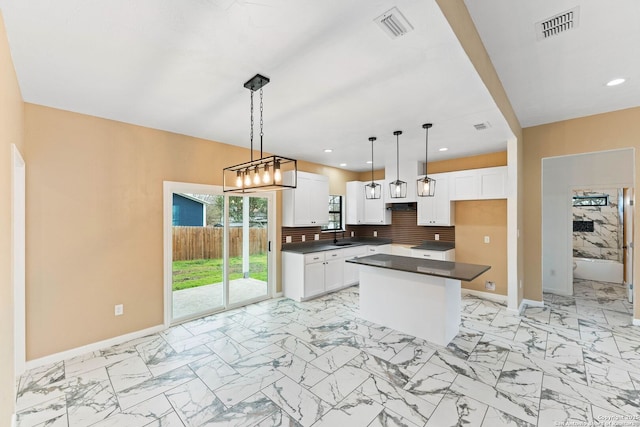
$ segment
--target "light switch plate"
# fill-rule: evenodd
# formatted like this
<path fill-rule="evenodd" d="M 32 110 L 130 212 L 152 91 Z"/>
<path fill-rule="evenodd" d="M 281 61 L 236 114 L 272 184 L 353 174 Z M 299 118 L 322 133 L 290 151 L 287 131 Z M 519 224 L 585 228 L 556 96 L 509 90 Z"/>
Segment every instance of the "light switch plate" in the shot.
<path fill-rule="evenodd" d="M 490 236 L 484 236 L 484 243 L 486 244 L 490 243 Z"/>

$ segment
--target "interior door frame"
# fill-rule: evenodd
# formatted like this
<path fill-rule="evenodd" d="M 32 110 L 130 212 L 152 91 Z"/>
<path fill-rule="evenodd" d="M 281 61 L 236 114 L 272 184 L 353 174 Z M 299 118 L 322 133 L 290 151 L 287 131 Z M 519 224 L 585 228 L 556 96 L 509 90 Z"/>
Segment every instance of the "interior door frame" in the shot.
<path fill-rule="evenodd" d="M 170 181 L 163 181 L 163 228 L 164 304 L 164 326 L 167 328 L 173 325 L 172 310 L 172 270 L 173 252 L 172 229 L 173 220 L 172 197 L 173 193 L 215 194 L 224 195 L 222 186 Z M 270 249 L 267 253 L 268 276 L 267 295 L 263 298 L 245 301 L 234 305 L 229 305 L 228 284 L 228 265 L 225 266 L 224 275 L 223 310 L 228 310 L 273 297 L 276 293 L 276 285 L 277 269 L 275 253 L 276 220 L 275 211 L 275 196 L 273 192 L 245 194 L 245 196 L 255 196 L 268 198 L 268 219 L 267 238 Z M 228 218 L 228 197 L 225 197 L 225 231 L 224 235 L 225 257 L 225 264 L 229 264 L 226 252 L 228 245 L 228 234 L 227 230 Z M 232 194 L 241 196 L 241 194 Z"/>

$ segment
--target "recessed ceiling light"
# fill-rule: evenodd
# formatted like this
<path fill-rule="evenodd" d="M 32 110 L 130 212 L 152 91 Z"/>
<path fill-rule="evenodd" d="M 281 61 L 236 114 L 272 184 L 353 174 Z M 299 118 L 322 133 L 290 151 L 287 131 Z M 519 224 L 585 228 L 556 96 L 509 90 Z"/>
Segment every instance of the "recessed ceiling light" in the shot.
<path fill-rule="evenodd" d="M 341 164 L 338 166 L 343 167 L 347 166 L 347 163 L 339 163 Z"/>
<path fill-rule="evenodd" d="M 329 148 L 327 148 L 323 150 L 325 151 L 323 152 L 327 153 L 331 153 L 333 150 Z"/>
<path fill-rule="evenodd" d="M 443 148 L 439 148 L 438 152 L 439 151 L 443 152 L 448 150 L 448 148 L 446 147 L 441 147 Z"/>
<path fill-rule="evenodd" d="M 372 164 L 372 162 L 373 161 L 370 160 L 366 161 L 366 164 Z"/>
<path fill-rule="evenodd" d="M 621 84 L 625 82 L 627 80 L 624 78 L 615 78 L 606 83 L 606 86 L 612 87 L 610 86 L 616 86 Z"/>

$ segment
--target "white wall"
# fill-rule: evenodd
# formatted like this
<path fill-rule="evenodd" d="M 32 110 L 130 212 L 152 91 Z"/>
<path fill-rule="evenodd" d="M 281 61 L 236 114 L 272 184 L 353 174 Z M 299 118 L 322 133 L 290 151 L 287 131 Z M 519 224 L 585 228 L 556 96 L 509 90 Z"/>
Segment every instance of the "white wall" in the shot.
<path fill-rule="evenodd" d="M 634 148 L 548 158 L 542 158 L 542 283 L 543 291 L 569 295 L 573 294 L 572 279 L 572 217 L 571 204 L 573 189 L 580 188 L 633 187 L 634 177 Z"/>

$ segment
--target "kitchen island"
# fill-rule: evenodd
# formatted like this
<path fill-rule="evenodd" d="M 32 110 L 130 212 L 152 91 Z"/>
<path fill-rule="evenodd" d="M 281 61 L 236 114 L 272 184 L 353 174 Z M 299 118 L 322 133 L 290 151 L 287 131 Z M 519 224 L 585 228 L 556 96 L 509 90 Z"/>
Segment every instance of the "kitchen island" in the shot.
<path fill-rule="evenodd" d="M 380 324 L 443 346 L 447 345 L 458 333 L 461 313 L 461 281 L 471 281 L 491 268 L 490 266 L 424 259 L 386 254 L 378 254 L 345 260 L 359 265 L 360 299 L 360 316 L 369 321 Z"/>

